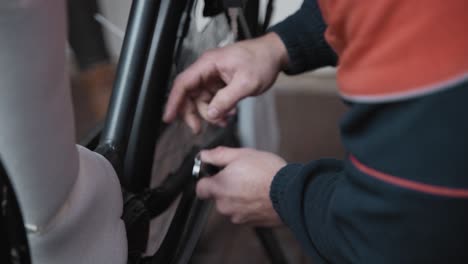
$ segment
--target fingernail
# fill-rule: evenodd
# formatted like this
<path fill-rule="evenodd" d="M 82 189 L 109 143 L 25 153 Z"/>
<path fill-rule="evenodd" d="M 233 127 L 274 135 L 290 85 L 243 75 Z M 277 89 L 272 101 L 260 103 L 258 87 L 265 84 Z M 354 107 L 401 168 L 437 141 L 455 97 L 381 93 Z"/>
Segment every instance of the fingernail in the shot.
<path fill-rule="evenodd" d="M 216 108 L 212 107 L 211 106 L 208 110 L 207 117 L 208 115 L 208 118 L 212 119 L 216 119 L 218 117 L 219 113 L 219 112 Z"/>

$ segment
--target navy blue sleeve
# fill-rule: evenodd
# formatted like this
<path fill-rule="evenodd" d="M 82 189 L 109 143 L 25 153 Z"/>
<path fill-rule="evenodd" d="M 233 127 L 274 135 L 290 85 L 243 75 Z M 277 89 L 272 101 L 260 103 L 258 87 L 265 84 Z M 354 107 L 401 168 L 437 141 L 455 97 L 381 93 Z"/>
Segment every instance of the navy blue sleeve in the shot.
<path fill-rule="evenodd" d="M 335 183 L 340 177 L 341 172 L 343 169 L 343 162 L 336 160 L 329 159 L 315 161 L 306 165 L 298 164 L 289 164 L 278 172 L 273 181 L 270 191 L 270 196 L 274 207 L 280 216 L 282 220 L 291 230 L 301 244 L 303 248 L 312 258 L 314 264 L 321 263 L 327 263 L 327 252 L 322 249 L 330 243 L 322 241 L 328 237 L 315 232 L 323 228 L 323 222 L 327 216 L 326 209 L 329 205 L 329 201 L 335 187 Z M 310 216 L 311 212 L 318 217 Z"/>
<path fill-rule="evenodd" d="M 269 31 L 277 33 L 285 45 L 288 53 L 290 64 L 285 72 L 289 74 L 296 74 L 326 66 L 335 66 L 337 62 L 337 55 L 325 40 L 324 35 L 327 26 L 324 21 L 320 10 L 316 0 L 305 0 L 300 9 L 294 14 L 290 16 L 280 23 L 270 28 Z"/>
<path fill-rule="evenodd" d="M 468 125 L 466 121 L 468 90 L 468 81 L 437 93 L 399 102 L 376 104 L 353 103 L 341 123 L 342 140 L 349 154 L 348 158 L 343 161 L 326 159 L 314 161 L 308 164 L 289 164 L 278 172 L 271 185 L 270 196 L 275 209 L 283 221 L 293 232 L 315 263 L 468 263 Z"/>

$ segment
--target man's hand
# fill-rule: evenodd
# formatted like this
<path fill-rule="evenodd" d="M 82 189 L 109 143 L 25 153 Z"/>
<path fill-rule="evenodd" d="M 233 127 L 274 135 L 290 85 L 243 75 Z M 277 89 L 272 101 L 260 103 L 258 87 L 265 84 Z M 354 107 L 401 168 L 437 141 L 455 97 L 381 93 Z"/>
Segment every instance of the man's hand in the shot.
<path fill-rule="evenodd" d="M 260 38 L 241 42 L 207 52 L 176 78 L 167 103 L 164 118 L 165 122 L 172 122 L 179 114 L 191 128 L 193 132 L 199 133 L 201 118 L 218 125 L 224 125 L 228 116 L 234 112 L 238 101 L 246 97 L 260 94 L 264 92 L 273 84 L 282 68 L 288 63 L 287 52 L 285 47 L 280 38 L 274 33 L 270 33 Z"/>
<path fill-rule="evenodd" d="M 234 224 L 248 224 L 258 226 L 276 226 L 281 224 L 281 221 L 273 207 L 269 195 L 270 187 L 274 175 L 287 163 L 282 159 L 274 154 L 248 149 L 237 149 L 221 147 L 211 150 L 206 150 L 201 152 L 201 158 L 203 162 L 209 163 L 223 168 L 219 173 L 210 177 L 203 178 L 198 182 L 196 191 L 199 198 L 204 199 L 214 199 L 217 209 L 221 214 L 229 216 Z"/>

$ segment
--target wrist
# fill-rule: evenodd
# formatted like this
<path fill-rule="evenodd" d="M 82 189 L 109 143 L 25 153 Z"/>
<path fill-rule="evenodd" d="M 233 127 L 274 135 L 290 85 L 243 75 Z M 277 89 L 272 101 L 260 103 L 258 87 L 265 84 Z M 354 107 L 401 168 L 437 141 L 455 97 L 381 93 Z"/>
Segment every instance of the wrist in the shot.
<path fill-rule="evenodd" d="M 261 38 L 263 43 L 265 44 L 264 46 L 269 48 L 267 48 L 270 54 L 271 58 L 273 58 L 274 62 L 279 68 L 281 70 L 283 70 L 287 68 L 289 64 L 289 58 L 287 50 L 285 45 L 277 33 L 273 32 L 269 32 Z"/>

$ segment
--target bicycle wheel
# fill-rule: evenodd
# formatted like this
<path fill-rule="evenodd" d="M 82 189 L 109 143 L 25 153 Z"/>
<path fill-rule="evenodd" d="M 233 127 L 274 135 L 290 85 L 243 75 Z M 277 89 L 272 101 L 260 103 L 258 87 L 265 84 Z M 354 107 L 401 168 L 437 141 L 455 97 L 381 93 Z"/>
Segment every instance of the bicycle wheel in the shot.
<path fill-rule="evenodd" d="M 165 177 L 181 167 L 186 157 L 193 148 L 201 149 L 207 147 L 214 147 L 221 144 L 234 146 L 237 145 L 235 135 L 236 131 L 234 125 L 226 129 L 222 129 L 204 124 L 200 135 L 193 135 L 186 125 L 180 122 L 175 122 L 165 128 L 157 144 L 153 166 L 151 187 L 156 187 L 163 181 Z M 202 17 L 203 1 L 197 1 L 190 12 L 191 18 L 188 26 L 187 33 L 180 44 L 180 50 L 176 51 L 177 56 L 174 63 L 172 77 L 195 61 L 203 52 L 209 49 L 218 47 L 220 43 L 229 38 L 230 31 L 227 19 L 223 13 L 213 17 L 206 18 Z M 152 221 L 149 238 L 149 246 L 147 253 L 155 252 L 160 247 L 163 239 L 170 227 L 170 223 L 176 213 L 177 206 L 181 202 L 178 201 L 162 215 Z M 198 203 L 202 206 L 197 210 L 207 210 L 210 204 Z M 201 229 L 203 227 L 191 225 L 194 227 L 187 229 Z M 205 216 L 199 216 L 204 218 L 208 212 L 204 212 Z M 193 216 L 195 220 L 198 217 Z"/>
<path fill-rule="evenodd" d="M 194 192 L 195 181 L 190 177 L 194 157 L 200 149 L 214 147 L 220 145 L 236 145 L 235 120 L 226 128 L 217 128 L 205 125 L 200 136 L 194 137 L 182 123 L 176 123 L 167 127 L 161 122 L 162 110 L 164 106 L 166 93 L 171 81 L 176 74 L 190 64 L 206 49 L 216 47 L 230 37 L 229 22 L 222 12 L 202 23 L 194 17 L 202 1 L 148 1 L 142 0 L 133 2 L 129 23 L 117 72 L 117 77 L 106 122 L 97 151 L 105 156 L 113 164 L 125 189 L 131 192 L 124 191 L 125 206 L 123 219 L 126 223 L 129 245 L 129 263 L 187 263 L 202 231 L 210 208 L 209 203 L 196 199 Z M 150 248 L 147 248 L 147 218 L 155 218 L 150 227 Z M 151 257 L 141 258 L 144 248 Z M 147 190 L 151 181 L 154 188 Z M 152 254 L 157 247 L 156 254 Z"/>

